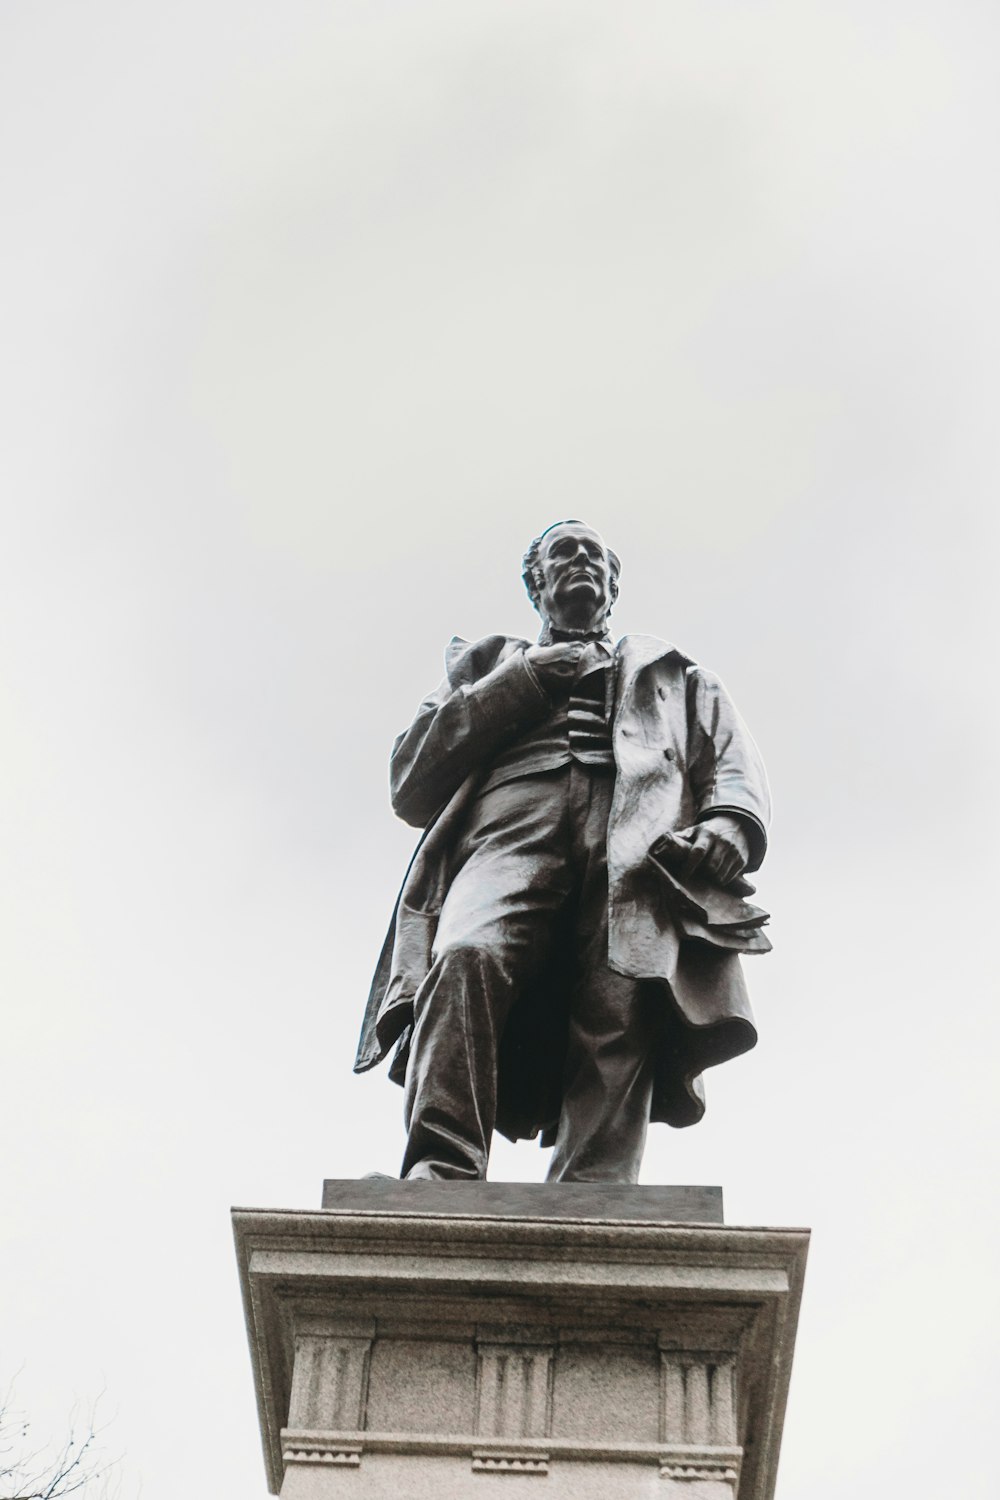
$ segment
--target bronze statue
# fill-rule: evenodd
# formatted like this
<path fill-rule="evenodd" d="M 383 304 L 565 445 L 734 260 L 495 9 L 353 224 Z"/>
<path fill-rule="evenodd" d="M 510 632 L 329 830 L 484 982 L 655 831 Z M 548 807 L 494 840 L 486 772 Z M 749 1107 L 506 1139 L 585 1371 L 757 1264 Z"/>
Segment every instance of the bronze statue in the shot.
<path fill-rule="evenodd" d="M 611 641 L 607 621 L 618 591 L 619 560 L 595 531 L 577 521 L 562 521 L 534 541 L 524 559 L 524 582 L 543 623 L 538 643 L 496 635 L 471 644 L 455 638 L 446 653 L 447 676 L 394 745 L 391 760 L 392 805 L 401 819 L 425 830 L 403 884 L 371 992 L 355 1070 L 371 1068 L 395 1046 L 390 1075 L 404 1086 L 408 1138 L 401 1177 L 483 1179 L 494 1127 L 512 1139 L 542 1135 L 542 1145 L 554 1144 L 549 1180 L 637 1181 L 649 1119 L 688 1126 L 704 1114 L 701 1071 L 750 1049 L 757 1040 L 738 955 L 767 949 L 766 914 L 744 898 L 754 890 L 741 878 L 764 858 L 770 797 L 759 752 L 719 680 L 661 639 L 638 634 Z"/>

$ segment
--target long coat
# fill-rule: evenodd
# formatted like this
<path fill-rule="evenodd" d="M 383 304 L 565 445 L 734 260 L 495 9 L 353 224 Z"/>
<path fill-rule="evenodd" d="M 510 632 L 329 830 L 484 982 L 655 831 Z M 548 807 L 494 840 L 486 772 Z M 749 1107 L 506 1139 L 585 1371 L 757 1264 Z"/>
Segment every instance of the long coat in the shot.
<path fill-rule="evenodd" d="M 750 871 L 758 868 L 765 851 L 770 798 L 760 754 L 720 681 L 665 641 L 634 634 L 618 642 L 612 732 L 616 777 L 608 828 L 609 966 L 656 988 L 661 1017 L 651 1118 L 679 1126 L 693 1124 L 704 1114 L 703 1069 L 748 1051 L 757 1039 L 738 953 L 682 939 L 665 906 L 662 883 L 648 857 L 651 845 L 665 832 L 681 830 L 712 812 L 737 812 L 751 836 Z M 448 889 L 450 857 L 469 807 L 499 751 L 549 712 L 552 704 L 523 657 L 528 641 L 493 635 L 470 645 L 456 637 L 446 651 L 447 675 L 394 745 L 391 760 L 392 802 L 399 817 L 424 831 L 402 886 L 370 993 L 354 1071 L 366 1071 L 396 1048 L 389 1074 L 403 1082 L 417 990 L 429 971 L 437 922 Z M 497 1128 L 512 1139 L 542 1134 L 543 1145 L 552 1139 L 559 1112 L 567 995 L 559 973 L 546 974 L 516 1003 L 504 1033 L 499 1066 Z"/>

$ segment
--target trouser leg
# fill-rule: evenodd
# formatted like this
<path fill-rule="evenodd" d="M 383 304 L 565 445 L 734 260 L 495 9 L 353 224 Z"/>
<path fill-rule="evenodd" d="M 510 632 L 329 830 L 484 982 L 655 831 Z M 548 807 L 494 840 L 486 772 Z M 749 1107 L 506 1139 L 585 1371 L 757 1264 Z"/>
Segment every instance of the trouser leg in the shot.
<path fill-rule="evenodd" d="M 456 869 L 441 914 L 430 972 L 414 1001 L 414 1028 L 406 1077 L 404 1113 L 408 1134 L 402 1177 L 484 1178 L 496 1114 L 498 1049 L 504 1025 L 519 988 L 541 963 L 551 934 L 552 919 L 572 885 L 565 852 L 566 771 L 503 785 L 478 799 L 456 854 Z"/>
<path fill-rule="evenodd" d="M 607 820 L 613 783 L 607 775 L 575 773 L 572 823 L 578 836 L 577 865 L 582 870 L 563 1098 L 555 1147 L 549 1168 L 548 1180 L 637 1182 L 648 1127 L 654 1075 L 655 999 L 641 982 L 619 975 L 608 967 L 608 881 L 606 857 Z"/>
<path fill-rule="evenodd" d="M 496 1111 L 498 1044 L 513 992 L 513 980 L 498 950 L 463 945 L 446 948 L 435 962 L 419 996 L 406 1081 L 404 1117 L 408 1133 L 401 1177 L 485 1178 Z"/>
<path fill-rule="evenodd" d="M 607 971 L 577 993 L 569 1026 L 564 1092 L 556 1143 L 548 1173 L 549 1181 L 594 1181 L 637 1182 L 648 1128 L 653 1079 L 653 1028 L 641 984 Z"/>

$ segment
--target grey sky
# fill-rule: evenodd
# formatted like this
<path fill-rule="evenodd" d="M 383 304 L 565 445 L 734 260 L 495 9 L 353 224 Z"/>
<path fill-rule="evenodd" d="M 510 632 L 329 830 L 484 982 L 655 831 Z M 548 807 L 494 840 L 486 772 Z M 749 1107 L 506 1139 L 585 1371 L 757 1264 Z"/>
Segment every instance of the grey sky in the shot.
<path fill-rule="evenodd" d="M 778 1500 L 925 1500 L 986 1493 L 981 1448 L 996 1382 L 995 1060 L 1000 1040 L 990 927 L 996 890 L 996 536 L 1000 209 L 996 187 L 998 13 L 979 3 L 521 3 L 12 3 L 0 15 L 0 406 L 4 419 L 0 601 L 3 738 L 0 978 L 5 999 L 2 1358 L 42 1423 L 105 1386 L 128 1482 L 141 1475 L 144 1499 L 265 1493 L 227 1206 L 318 1206 L 321 1177 L 396 1169 L 402 1146 L 399 1090 L 348 1071 L 369 975 L 413 840 L 387 809 L 387 746 L 438 677 L 448 637 L 535 630 L 518 574 L 524 544 L 554 518 L 577 514 L 600 529 L 624 561 L 616 629 L 666 634 L 723 676 L 765 752 L 778 810 L 760 897 L 774 913 L 775 953 L 749 971 L 762 1039 L 756 1052 L 708 1078 L 709 1116 L 694 1132 L 653 1131 L 645 1180 L 723 1183 L 730 1222 L 811 1224 L 814 1234 Z M 500 1146 L 495 1175 L 541 1177 L 542 1152 Z"/>

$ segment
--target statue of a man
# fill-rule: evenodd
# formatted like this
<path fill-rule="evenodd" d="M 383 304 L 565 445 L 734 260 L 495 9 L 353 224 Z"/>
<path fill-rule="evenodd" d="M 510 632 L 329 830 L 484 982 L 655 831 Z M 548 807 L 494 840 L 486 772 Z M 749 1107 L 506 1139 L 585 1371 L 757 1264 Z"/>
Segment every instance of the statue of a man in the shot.
<path fill-rule="evenodd" d="M 532 543 L 524 559 L 524 581 L 543 622 L 538 643 L 496 635 L 471 644 L 456 638 L 447 650 L 447 675 L 394 745 L 391 760 L 392 807 L 403 820 L 425 830 L 405 880 L 372 989 L 355 1069 L 363 1072 L 396 1047 L 390 1074 L 404 1085 L 408 1138 L 401 1175 L 410 1178 L 485 1178 L 493 1130 L 554 1145 L 548 1180 L 637 1181 L 649 1119 L 687 1126 L 704 1114 L 701 1070 L 748 1050 L 757 1040 L 738 955 L 770 946 L 759 928 L 767 915 L 740 898 L 753 889 L 740 879 L 763 859 L 770 800 L 760 755 L 719 680 L 661 639 L 636 634 L 612 641 L 607 622 L 618 591 L 619 560 L 593 529 L 575 520 L 556 523 Z"/>

